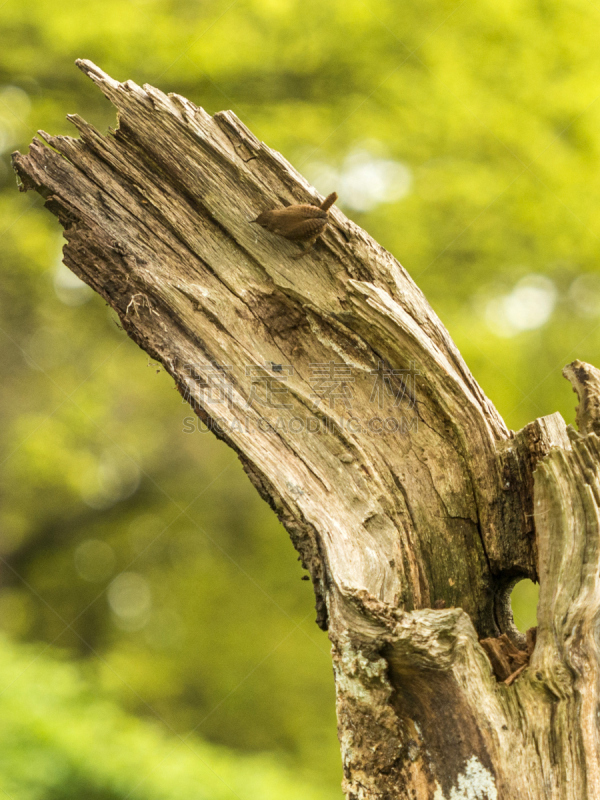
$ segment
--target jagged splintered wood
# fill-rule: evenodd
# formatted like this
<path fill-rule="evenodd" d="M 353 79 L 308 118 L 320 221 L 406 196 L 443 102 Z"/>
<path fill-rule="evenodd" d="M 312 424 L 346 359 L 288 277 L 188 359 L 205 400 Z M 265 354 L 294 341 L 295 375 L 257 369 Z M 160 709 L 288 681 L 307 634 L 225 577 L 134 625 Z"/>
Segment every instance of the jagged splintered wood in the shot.
<path fill-rule="evenodd" d="M 599 504 L 598 371 L 577 361 L 566 372 L 580 396 L 578 435 L 557 414 L 534 421 L 517 434 L 509 431 L 470 373 L 442 324 L 400 263 L 334 207 L 330 225 L 312 253 L 297 260 L 298 246 L 250 224 L 262 211 L 294 203 L 321 203 L 322 199 L 283 157 L 261 142 L 229 111 L 211 116 L 182 97 L 112 79 L 87 60 L 79 65 L 118 109 L 118 130 L 102 135 L 78 116 L 69 116 L 82 138 L 55 137 L 41 132 L 26 155 L 13 155 L 23 190 L 36 189 L 65 228 L 64 262 L 116 310 L 127 333 L 170 373 L 200 418 L 236 450 L 248 474 L 288 530 L 315 587 L 319 624 L 330 630 L 346 791 L 349 798 L 449 798 L 600 798 L 598 715 Z M 530 662 L 509 685 L 497 680 L 479 640 L 507 634 L 514 652 L 526 649 L 512 622 L 507 592 L 520 576 L 541 581 L 537 640 Z M 499 644 L 487 650 L 503 659 Z"/>

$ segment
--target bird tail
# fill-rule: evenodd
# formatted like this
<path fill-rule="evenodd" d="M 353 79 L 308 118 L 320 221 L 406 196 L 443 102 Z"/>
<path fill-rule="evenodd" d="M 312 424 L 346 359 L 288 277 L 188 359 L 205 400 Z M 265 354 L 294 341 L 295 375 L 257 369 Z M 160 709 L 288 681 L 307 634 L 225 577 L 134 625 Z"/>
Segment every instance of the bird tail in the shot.
<path fill-rule="evenodd" d="M 333 192 L 328 195 L 324 201 L 322 202 L 320 207 L 323 211 L 327 211 L 336 201 L 338 198 L 337 192 Z"/>

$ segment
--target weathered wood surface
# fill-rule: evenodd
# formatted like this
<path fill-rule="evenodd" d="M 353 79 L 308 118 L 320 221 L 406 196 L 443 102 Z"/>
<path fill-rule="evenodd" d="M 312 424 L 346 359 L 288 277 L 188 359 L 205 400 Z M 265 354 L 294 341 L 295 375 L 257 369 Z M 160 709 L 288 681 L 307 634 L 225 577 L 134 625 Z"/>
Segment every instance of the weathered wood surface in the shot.
<path fill-rule="evenodd" d="M 82 138 L 42 136 L 50 148 L 36 139 L 27 155 L 14 154 L 14 165 L 25 189 L 37 189 L 65 228 L 64 262 L 115 308 L 127 333 L 168 370 L 201 419 L 237 451 L 253 483 L 280 516 L 313 579 L 320 625 L 328 628 L 332 642 L 346 791 L 349 798 L 600 798 L 598 771 L 598 507 L 597 370 L 576 361 L 568 375 L 580 397 L 579 434 L 569 434 L 559 414 L 535 421 L 517 434 L 509 431 L 468 370 L 449 335 L 405 270 L 394 258 L 334 207 L 331 225 L 310 255 L 295 260 L 299 246 L 248 224 L 267 208 L 322 200 L 284 158 L 256 139 L 231 111 L 211 116 L 184 98 L 146 86 L 116 82 L 89 61 L 77 63 L 118 109 L 119 129 L 103 136 L 78 116 L 69 116 Z M 516 648 L 525 648 L 512 623 L 507 592 L 519 576 L 541 581 L 538 638 L 529 665 L 507 683 L 498 682 L 479 640 L 506 633 Z"/>

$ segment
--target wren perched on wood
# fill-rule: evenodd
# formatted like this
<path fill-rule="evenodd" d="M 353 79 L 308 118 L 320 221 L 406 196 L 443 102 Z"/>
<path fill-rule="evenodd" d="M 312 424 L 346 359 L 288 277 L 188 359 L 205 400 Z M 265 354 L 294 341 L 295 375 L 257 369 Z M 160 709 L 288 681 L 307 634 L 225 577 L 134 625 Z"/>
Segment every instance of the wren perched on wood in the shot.
<path fill-rule="evenodd" d="M 257 224 L 269 231 L 284 237 L 290 240 L 305 243 L 306 247 L 296 258 L 303 256 L 313 248 L 317 239 L 324 231 L 329 221 L 328 209 L 334 204 L 338 197 L 337 193 L 333 192 L 318 206 L 307 204 L 301 204 L 265 211 L 251 222 Z"/>

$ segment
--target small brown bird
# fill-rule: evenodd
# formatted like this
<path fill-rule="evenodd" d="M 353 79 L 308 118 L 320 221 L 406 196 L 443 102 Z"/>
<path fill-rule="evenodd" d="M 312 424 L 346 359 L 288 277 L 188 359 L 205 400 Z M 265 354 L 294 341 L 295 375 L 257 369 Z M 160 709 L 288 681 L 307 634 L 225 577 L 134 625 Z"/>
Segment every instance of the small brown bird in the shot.
<path fill-rule="evenodd" d="M 318 206 L 307 204 L 301 204 L 265 211 L 251 222 L 257 224 L 269 231 L 293 241 L 301 242 L 306 244 L 305 251 L 294 257 L 298 258 L 309 252 L 314 246 L 317 239 L 324 231 L 329 221 L 329 208 L 334 204 L 338 197 L 337 193 L 333 192 Z"/>

